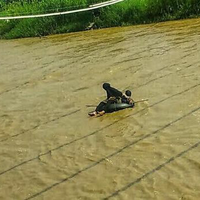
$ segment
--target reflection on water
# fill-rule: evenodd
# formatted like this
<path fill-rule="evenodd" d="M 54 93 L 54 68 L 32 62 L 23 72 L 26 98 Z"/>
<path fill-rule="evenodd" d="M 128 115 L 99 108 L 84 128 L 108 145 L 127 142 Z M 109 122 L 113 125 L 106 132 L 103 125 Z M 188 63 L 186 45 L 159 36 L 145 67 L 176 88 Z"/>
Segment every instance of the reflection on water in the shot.
<path fill-rule="evenodd" d="M 200 195 L 200 155 L 199 151 L 200 91 L 200 83 L 199 79 L 200 65 L 199 51 L 200 47 L 200 19 L 188 20 L 122 28 L 116 28 L 40 38 L 5 41 L 0 41 L 0 153 L 0 199 L 65 199 L 69 200 L 82 199 L 88 200 L 101 199 L 151 199 L 166 200 L 171 199 L 198 200 Z M 134 109 L 129 109 L 106 115 L 99 118 L 90 118 L 86 115 L 93 108 L 86 108 L 86 104 L 96 104 L 106 97 L 101 87 L 103 82 L 109 82 L 115 87 L 123 90 L 128 89 L 132 90 L 133 98 L 137 100 L 148 98 L 148 102 L 138 103 Z"/>

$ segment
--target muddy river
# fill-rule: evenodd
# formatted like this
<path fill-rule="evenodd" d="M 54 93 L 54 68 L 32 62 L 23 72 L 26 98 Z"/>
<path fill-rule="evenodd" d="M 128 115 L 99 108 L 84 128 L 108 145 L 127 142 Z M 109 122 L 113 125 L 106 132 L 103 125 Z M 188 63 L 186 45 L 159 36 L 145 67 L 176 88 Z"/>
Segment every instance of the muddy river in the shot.
<path fill-rule="evenodd" d="M 200 31 L 200 19 L 187 20 L 121 28 L 115 28 L 52 36 L 48 37 L 13 40 L 0 42 L 0 200 L 23 200 L 27 199 L 46 200 L 96 200 L 100 199 L 131 200 L 199 200 L 200 196 Z M 137 103 L 134 109 L 129 109 L 95 118 L 88 117 L 87 113 L 95 108 L 85 106 L 89 104 L 96 105 L 107 96 L 102 88 L 103 82 L 108 82 L 113 86 L 123 91 L 129 88 L 132 92 L 132 96 L 135 101 L 148 98 L 146 102 Z"/>

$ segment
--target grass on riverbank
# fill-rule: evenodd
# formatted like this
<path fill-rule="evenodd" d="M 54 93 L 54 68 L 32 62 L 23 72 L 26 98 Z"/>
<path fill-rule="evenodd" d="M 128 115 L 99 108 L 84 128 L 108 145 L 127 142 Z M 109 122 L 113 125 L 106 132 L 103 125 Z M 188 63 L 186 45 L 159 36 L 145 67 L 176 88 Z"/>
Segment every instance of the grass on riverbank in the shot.
<path fill-rule="evenodd" d="M 135 24 L 139 24 L 162 21 L 187 18 L 193 16 L 198 16 L 200 13 L 200 0 L 125 0 L 124 2 L 94 11 L 89 11 L 82 13 L 78 13 L 62 16 L 26 19 L 5 21 L 0 21 L 0 38 L 14 38 L 38 36 L 60 33 L 79 31 L 85 30 L 92 22 L 95 24 L 95 28 L 101 28 L 117 26 L 122 26 Z M 26 0 L 4 5 L 1 7 L 0 16 L 5 16 L 27 14 L 49 13 L 52 12 L 63 11 L 82 8 L 94 3 L 102 2 L 102 0 L 30 0 Z"/>

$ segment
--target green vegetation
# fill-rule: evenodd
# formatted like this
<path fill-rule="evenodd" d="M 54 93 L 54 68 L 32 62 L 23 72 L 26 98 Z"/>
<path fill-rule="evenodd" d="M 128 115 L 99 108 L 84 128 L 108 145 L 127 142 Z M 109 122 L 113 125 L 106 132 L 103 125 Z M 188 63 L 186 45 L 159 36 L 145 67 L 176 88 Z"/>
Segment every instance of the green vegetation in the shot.
<path fill-rule="evenodd" d="M 0 38 L 15 38 L 37 36 L 41 36 L 58 33 L 62 33 L 86 30 L 92 22 L 94 28 L 101 28 L 117 26 L 123 26 L 127 25 L 148 23 L 162 21 L 187 18 L 198 16 L 200 15 L 200 0 L 126 0 L 121 3 L 96 10 L 73 14 L 50 17 L 26 19 L 4 21 L 0 21 Z M 91 4 L 101 2 L 106 0 L 6 0 L 0 0 L 0 16 L 11 16 L 33 14 L 51 13 L 53 12 L 70 10 L 84 8 Z"/>

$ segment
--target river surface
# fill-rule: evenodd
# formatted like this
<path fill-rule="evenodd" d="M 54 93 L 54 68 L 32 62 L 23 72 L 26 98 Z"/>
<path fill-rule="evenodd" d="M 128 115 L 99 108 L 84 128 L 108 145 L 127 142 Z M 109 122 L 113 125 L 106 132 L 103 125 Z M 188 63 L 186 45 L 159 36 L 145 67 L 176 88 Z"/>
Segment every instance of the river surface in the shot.
<path fill-rule="evenodd" d="M 23 200 L 27 199 L 46 200 L 93 200 L 104 199 L 127 200 L 199 200 L 200 196 L 200 19 L 187 20 L 120 28 L 115 28 L 37 38 L 32 38 L 6 41 L 0 40 L 0 200 Z M 109 82 L 112 86 L 121 90 L 130 89 L 134 100 L 149 99 L 145 102 L 137 103 L 134 109 L 129 109 L 95 118 L 89 118 L 87 113 L 95 108 L 85 106 L 89 104 L 96 105 L 106 97 L 105 92 L 102 88 L 103 82 Z"/>

